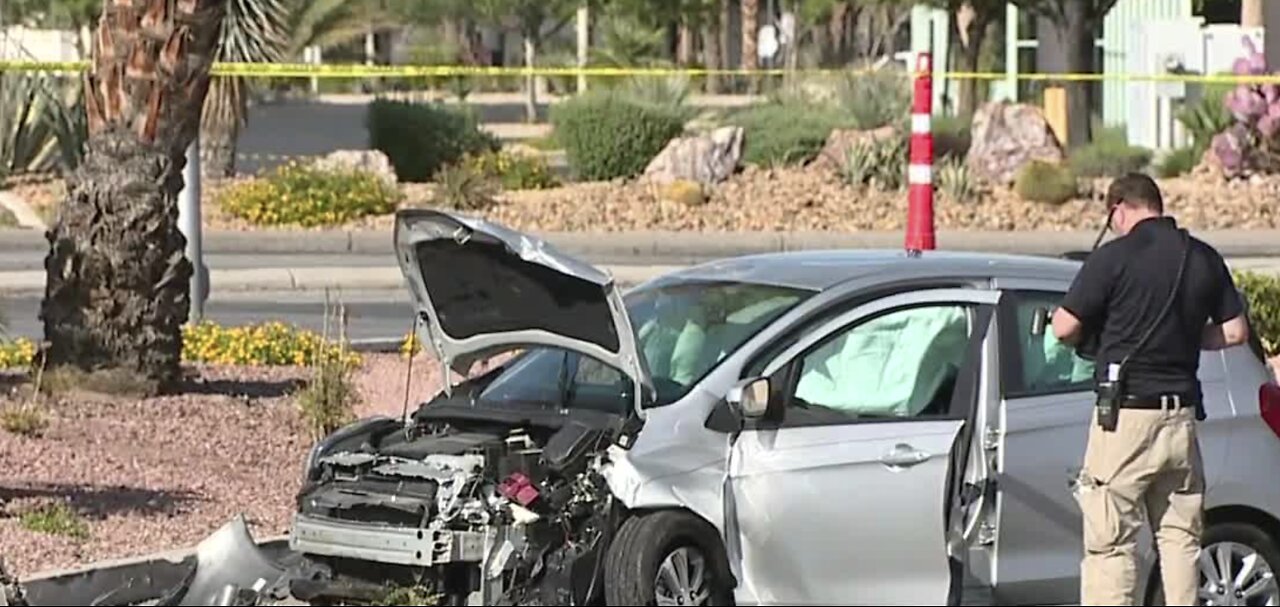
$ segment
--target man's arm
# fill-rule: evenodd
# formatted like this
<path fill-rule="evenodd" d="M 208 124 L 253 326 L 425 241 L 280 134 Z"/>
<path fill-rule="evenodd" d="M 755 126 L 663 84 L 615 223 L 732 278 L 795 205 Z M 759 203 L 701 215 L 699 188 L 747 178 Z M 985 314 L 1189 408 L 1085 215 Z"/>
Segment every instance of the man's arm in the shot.
<path fill-rule="evenodd" d="M 1202 334 L 1201 349 L 1210 351 L 1224 349 L 1245 343 L 1248 338 L 1248 328 L 1244 315 L 1238 315 L 1222 324 L 1207 324 Z"/>
<path fill-rule="evenodd" d="M 1224 260 L 1215 252 L 1215 262 L 1219 294 L 1211 307 L 1210 322 L 1203 331 L 1201 347 L 1204 350 L 1219 350 L 1245 343 L 1248 338 L 1248 325 L 1245 314 L 1245 308 L 1242 297 Z"/>
<path fill-rule="evenodd" d="M 1106 250 L 1100 250 L 1092 254 L 1084 263 L 1060 305 L 1054 312 L 1052 320 L 1054 335 L 1059 341 L 1071 345 L 1077 345 L 1082 339 L 1085 332 L 1085 323 L 1099 323 L 1104 316 L 1112 284 L 1112 274 L 1114 267 L 1109 260 Z"/>
<path fill-rule="evenodd" d="M 1054 335 L 1057 340 L 1063 343 L 1074 346 L 1078 343 L 1083 333 L 1083 324 L 1074 314 L 1059 306 L 1054 312 L 1052 318 L 1052 322 Z"/>

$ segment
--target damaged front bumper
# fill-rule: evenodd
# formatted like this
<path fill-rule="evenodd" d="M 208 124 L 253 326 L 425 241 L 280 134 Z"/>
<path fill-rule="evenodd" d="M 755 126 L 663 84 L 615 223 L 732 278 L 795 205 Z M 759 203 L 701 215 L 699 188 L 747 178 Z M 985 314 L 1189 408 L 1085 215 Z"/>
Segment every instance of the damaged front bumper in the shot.
<path fill-rule="evenodd" d="M 415 529 L 325 520 L 303 514 L 296 514 L 289 540 L 291 549 L 297 553 L 356 559 L 390 564 L 427 567 L 440 564 L 463 562 L 479 562 L 484 559 L 486 534 L 480 532 L 442 529 Z"/>
<path fill-rule="evenodd" d="M 291 550 L 307 557 L 329 557 L 412 567 L 430 567 L 440 565 L 459 564 L 473 567 L 480 580 L 480 588 L 466 596 L 467 605 L 493 605 L 506 594 L 502 575 L 509 572 L 525 538 L 522 530 L 504 525 L 487 525 L 478 530 L 422 529 L 403 528 L 328 520 L 303 514 L 296 514 L 289 540 Z M 366 597 L 379 585 L 346 581 L 295 580 L 292 587 L 297 598 L 324 596 L 333 591 L 355 598 Z"/>

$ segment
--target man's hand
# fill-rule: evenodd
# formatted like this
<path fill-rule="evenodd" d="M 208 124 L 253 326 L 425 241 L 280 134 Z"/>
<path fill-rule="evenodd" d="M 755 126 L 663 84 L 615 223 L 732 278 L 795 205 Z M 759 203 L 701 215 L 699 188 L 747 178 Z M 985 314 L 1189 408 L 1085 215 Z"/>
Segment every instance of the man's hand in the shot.
<path fill-rule="evenodd" d="M 1080 320 L 1062 307 L 1057 307 L 1052 314 L 1052 322 L 1054 335 L 1057 340 L 1068 345 L 1076 345 L 1079 341 L 1083 332 L 1083 325 Z"/>
<path fill-rule="evenodd" d="M 1210 351 L 1224 349 L 1245 343 L 1248 338 L 1248 326 L 1243 315 L 1239 315 L 1221 324 L 1208 324 L 1203 331 L 1201 349 Z"/>

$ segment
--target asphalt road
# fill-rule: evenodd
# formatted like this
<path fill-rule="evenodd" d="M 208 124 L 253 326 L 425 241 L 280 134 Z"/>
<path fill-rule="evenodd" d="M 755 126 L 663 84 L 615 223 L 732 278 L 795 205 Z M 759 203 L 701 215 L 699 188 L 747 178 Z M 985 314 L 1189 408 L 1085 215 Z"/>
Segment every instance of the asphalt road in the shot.
<path fill-rule="evenodd" d="M 224 293 L 210 299 L 205 306 L 205 318 L 226 325 L 241 325 L 276 320 L 319 332 L 324 326 L 324 293 L 315 291 L 250 291 Z M 341 292 L 341 301 L 345 304 L 349 320 L 348 335 L 350 340 L 397 339 L 411 331 L 413 319 L 410 299 L 403 289 L 390 290 L 348 291 Z M 43 328 L 38 316 L 41 300 L 40 296 L 22 295 L 0 299 L 0 312 L 8 321 L 7 328 L 12 335 L 37 339 L 42 336 Z M 620 288 L 625 289 L 633 285 L 620 283 Z"/>

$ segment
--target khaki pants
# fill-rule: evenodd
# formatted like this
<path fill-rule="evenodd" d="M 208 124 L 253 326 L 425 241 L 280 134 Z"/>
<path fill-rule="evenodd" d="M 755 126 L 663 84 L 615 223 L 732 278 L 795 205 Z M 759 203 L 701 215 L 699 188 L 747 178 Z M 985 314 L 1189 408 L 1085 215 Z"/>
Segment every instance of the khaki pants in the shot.
<path fill-rule="evenodd" d="M 1083 535 L 1082 588 L 1081 605 L 1142 605 L 1144 597 L 1137 597 L 1137 537 L 1143 523 L 1149 523 L 1157 542 L 1167 605 L 1198 605 L 1199 572 L 1197 567 L 1203 523 L 1203 469 L 1195 427 L 1194 408 L 1188 407 L 1176 411 L 1121 409 L 1115 432 L 1105 432 L 1093 421 L 1077 496 L 1083 515 Z"/>

